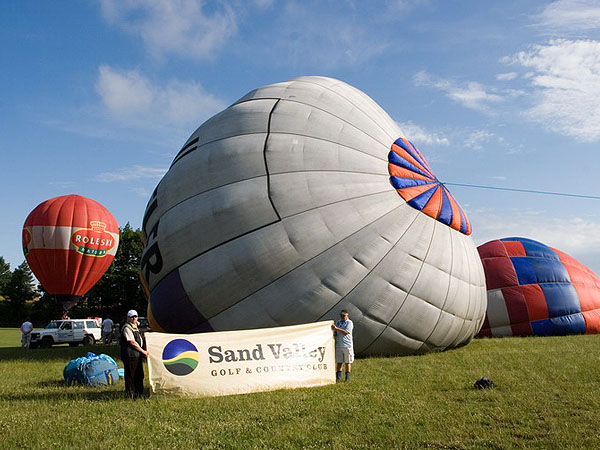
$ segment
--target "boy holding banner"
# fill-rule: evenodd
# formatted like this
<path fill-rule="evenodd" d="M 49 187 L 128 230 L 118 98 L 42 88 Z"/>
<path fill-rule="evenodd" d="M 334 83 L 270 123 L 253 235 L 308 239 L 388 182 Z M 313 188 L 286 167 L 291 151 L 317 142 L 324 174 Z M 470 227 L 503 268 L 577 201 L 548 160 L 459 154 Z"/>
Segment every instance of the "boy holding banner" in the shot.
<path fill-rule="evenodd" d="M 353 343 L 352 335 L 353 327 L 353 323 L 349 318 L 349 314 L 346 310 L 342 310 L 340 314 L 341 320 L 339 320 L 331 327 L 334 331 L 335 339 L 336 379 L 336 381 L 340 383 L 342 376 L 342 365 L 345 364 L 346 371 L 345 376 L 345 381 L 349 383 L 350 379 L 351 367 L 354 360 Z"/>

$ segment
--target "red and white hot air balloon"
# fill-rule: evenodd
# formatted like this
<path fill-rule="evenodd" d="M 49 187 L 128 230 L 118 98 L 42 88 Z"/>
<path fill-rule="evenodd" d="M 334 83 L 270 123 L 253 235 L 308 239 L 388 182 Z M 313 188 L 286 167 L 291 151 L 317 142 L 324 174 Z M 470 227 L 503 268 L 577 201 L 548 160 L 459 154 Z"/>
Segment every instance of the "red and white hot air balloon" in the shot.
<path fill-rule="evenodd" d="M 28 216 L 24 224 L 22 240 L 25 257 L 31 269 L 46 290 L 54 296 L 65 312 L 74 306 L 79 300 L 101 277 L 111 264 L 118 248 L 119 230 L 116 221 L 110 212 L 98 202 L 78 195 L 66 195 L 50 199 L 37 206 Z"/>

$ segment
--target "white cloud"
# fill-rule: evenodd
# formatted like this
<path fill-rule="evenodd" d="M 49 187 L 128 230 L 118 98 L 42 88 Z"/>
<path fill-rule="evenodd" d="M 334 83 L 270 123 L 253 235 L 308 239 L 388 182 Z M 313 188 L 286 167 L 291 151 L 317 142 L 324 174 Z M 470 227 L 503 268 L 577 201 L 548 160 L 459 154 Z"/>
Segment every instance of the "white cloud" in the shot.
<path fill-rule="evenodd" d="M 600 41 L 575 40 L 551 40 L 547 45 L 536 45 L 513 56 L 512 61 L 531 71 L 532 75 L 528 80 L 535 89 L 533 97 L 534 106 L 526 112 L 526 116 L 550 129 L 584 142 L 600 141 Z"/>
<path fill-rule="evenodd" d="M 225 3 L 218 3 L 219 8 L 208 13 L 204 7 L 204 0 L 100 0 L 101 9 L 104 17 L 108 22 L 134 35 L 139 35 L 150 52 L 157 57 L 167 54 L 173 54 L 186 58 L 198 59 L 210 57 L 230 38 L 237 33 L 237 23 L 233 9 Z M 263 0 L 263 4 L 270 3 Z"/>
<path fill-rule="evenodd" d="M 133 165 L 135 166 L 118 169 L 111 172 L 107 172 L 101 173 L 96 176 L 96 180 L 102 182 L 116 182 L 136 180 L 147 179 L 153 179 L 158 180 L 167 172 L 168 168 L 145 167 L 138 165 Z"/>
<path fill-rule="evenodd" d="M 469 212 L 469 218 L 472 224 L 473 236 L 477 245 L 493 240 L 508 237 L 524 237 L 536 240 L 566 253 L 580 261 L 600 275 L 600 222 L 587 218 L 575 217 L 567 219 L 552 217 L 540 212 L 516 210 L 502 214 L 492 211 L 479 211 Z"/>
<path fill-rule="evenodd" d="M 445 137 L 440 137 L 438 134 L 432 133 L 415 124 L 411 121 L 403 123 L 398 123 L 398 125 L 405 134 L 407 139 L 418 145 L 420 144 L 435 145 L 449 145 L 449 140 Z"/>
<path fill-rule="evenodd" d="M 562 35 L 576 31 L 600 30 L 600 3 L 596 0 L 559 0 L 551 3 L 545 7 L 541 14 L 536 17 L 536 25 L 547 31 L 561 32 Z"/>
<path fill-rule="evenodd" d="M 471 81 L 460 85 L 452 81 L 440 78 L 434 78 L 424 71 L 419 71 L 413 78 L 414 83 L 418 86 L 424 86 L 433 87 L 444 92 L 447 97 L 471 109 L 482 111 L 489 111 L 489 105 L 495 103 L 502 102 L 504 97 L 488 89 L 483 85 L 479 83 Z"/>
<path fill-rule="evenodd" d="M 149 127 L 166 124 L 179 125 L 197 124 L 225 107 L 225 103 L 211 94 L 206 93 L 200 84 L 193 82 L 184 82 L 177 80 L 171 80 L 163 86 L 154 85 L 146 78 L 136 71 L 120 71 L 104 64 L 99 69 L 99 74 L 96 84 L 96 89 L 108 113 L 115 118 L 128 121 L 133 125 L 139 125 Z"/>
<path fill-rule="evenodd" d="M 490 141 L 491 139 L 495 137 L 495 134 L 484 130 L 477 130 L 479 131 L 472 132 L 467 135 L 464 141 L 464 146 L 465 146 L 474 150 L 479 150 L 483 149 L 483 144 Z"/>
<path fill-rule="evenodd" d="M 155 94 L 154 89 L 147 80 L 138 73 L 134 71 L 123 71 L 119 72 L 105 65 L 99 67 L 99 75 L 96 86 L 97 91 L 100 95 L 105 106 L 111 111 L 119 115 L 127 115 L 136 114 L 140 111 L 148 109 L 154 101 Z"/>
<path fill-rule="evenodd" d="M 139 197 L 147 199 L 150 197 L 151 192 L 147 189 L 143 187 L 134 187 L 129 190 Z"/>
<path fill-rule="evenodd" d="M 517 78 L 518 74 L 515 72 L 510 72 L 506 73 L 496 74 L 496 79 L 500 81 L 509 80 L 513 80 Z"/>

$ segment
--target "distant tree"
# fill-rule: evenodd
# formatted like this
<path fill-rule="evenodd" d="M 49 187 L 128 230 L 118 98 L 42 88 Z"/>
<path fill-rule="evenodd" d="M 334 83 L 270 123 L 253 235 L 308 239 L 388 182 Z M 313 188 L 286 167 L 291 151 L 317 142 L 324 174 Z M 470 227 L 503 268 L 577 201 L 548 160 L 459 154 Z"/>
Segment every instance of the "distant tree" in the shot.
<path fill-rule="evenodd" d="M 6 287 L 11 278 L 10 263 L 5 262 L 4 258 L 0 256 L 0 296 L 4 296 L 5 290 Z"/>
<path fill-rule="evenodd" d="M 144 315 L 147 303 L 142 290 L 139 276 L 141 255 L 143 250 L 141 229 L 134 230 L 128 222 L 124 227 L 120 228 L 119 246 L 113 262 L 104 275 L 88 293 L 81 305 L 75 308 L 89 315 L 110 316 L 118 320 L 122 319 L 127 311 L 133 308 L 137 309 L 140 315 Z"/>
<path fill-rule="evenodd" d="M 34 326 L 39 327 L 45 326 L 50 320 L 61 318 L 62 308 L 57 303 L 55 297 L 46 291 L 40 283 L 37 287 L 41 297 L 32 304 L 30 316 Z"/>
<path fill-rule="evenodd" d="M 18 320 L 27 313 L 26 308 L 26 302 L 31 301 L 37 293 L 35 288 L 33 275 L 26 261 L 25 261 L 13 271 L 9 280 L 5 288 L 4 295 L 8 303 L 13 320 Z"/>

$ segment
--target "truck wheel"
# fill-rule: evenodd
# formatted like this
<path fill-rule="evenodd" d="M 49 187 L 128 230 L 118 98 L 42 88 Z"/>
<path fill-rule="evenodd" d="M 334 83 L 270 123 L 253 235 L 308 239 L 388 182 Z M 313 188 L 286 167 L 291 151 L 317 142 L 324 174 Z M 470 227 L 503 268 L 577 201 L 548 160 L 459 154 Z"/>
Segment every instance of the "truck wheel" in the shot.
<path fill-rule="evenodd" d="M 44 337 L 41 342 L 41 348 L 48 348 L 52 347 L 53 343 L 53 339 L 50 337 Z"/>
<path fill-rule="evenodd" d="M 83 345 L 86 346 L 93 345 L 95 344 L 95 340 L 93 336 L 91 335 L 86 335 L 83 340 Z"/>

